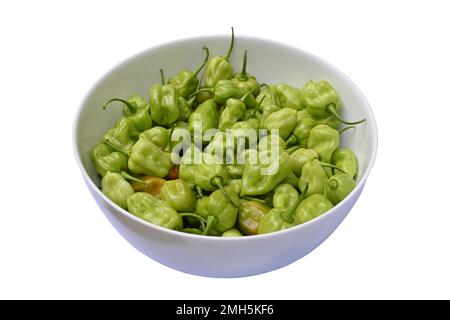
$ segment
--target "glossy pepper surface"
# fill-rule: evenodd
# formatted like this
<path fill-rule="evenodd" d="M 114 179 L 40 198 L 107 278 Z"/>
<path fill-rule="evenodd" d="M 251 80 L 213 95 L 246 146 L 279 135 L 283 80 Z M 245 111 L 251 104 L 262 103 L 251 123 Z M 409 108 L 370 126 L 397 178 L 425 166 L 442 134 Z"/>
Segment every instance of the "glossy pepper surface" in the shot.
<path fill-rule="evenodd" d="M 258 230 L 260 219 L 271 209 L 259 201 L 253 201 L 241 200 L 240 202 L 238 214 L 238 225 L 240 230 L 246 235 L 256 235 Z"/>
<path fill-rule="evenodd" d="M 141 192 L 137 192 L 128 198 L 127 205 L 128 203 L 128 211 L 140 218 L 157 225 L 170 229 L 178 230 L 182 228 L 182 219 L 173 208 L 172 208 L 165 202 L 147 193 Z"/>
<path fill-rule="evenodd" d="M 217 128 L 219 119 L 219 115 L 216 103 L 212 100 L 207 100 L 198 106 L 194 112 L 192 112 L 188 119 L 188 129 L 192 134 L 196 125 L 201 123 L 201 128 L 202 132 L 203 132 L 209 129 Z"/>
<path fill-rule="evenodd" d="M 119 172 L 125 169 L 127 165 L 127 157 L 123 153 L 115 151 L 113 149 L 102 143 L 100 143 L 92 149 L 91 154 L 91 159 L 97 172 L 103 177 L 108 171 L 113 172 Z"/>
<path fill-rule="evenodd" d="M 242 119 L 244 115 L 246 108 L 245 104 L 241 101 L 237 99 L 231 98 L 226 101 L 226 105 L 224 109 L 219 118 L 218 127 L 219 130 L 224 131 L 231 128 L 233 124 Z"/>
<path fill-rule="evenodd" d="M 146 137 L 142 137 L 133 145 L 130 156 L 128 162 L 128 166 L 131 171 L 135 173 L 140 173 L 152 176 L 164 177 L 168 175 L 169 170 L 172 166 L 170 153 L 167 153 L 163 151 Z"/>
<path fill-rule="evenodd" d="M 352 150 L 348 148 L 337 148 L 333 153 L 331 161 L 335 166 L 347 173 L 350 177 L 355 178 L 357 174 L 358 170 L 358 165 L 356 156 Z M 340 174 L 342 173 L 335 169 L 335 174 Z"/>
<path fill-rule="evenodd" d="M 298 192 L 292 185 L 283 183 L 277 186 L 274 191 L 273 200 L 273 204 L 274 208 L 278 208 L 282 210 L 286 210 L 293 206 L 297 200 L 299 196 Z"/>
<path fill-rule="evenodd" d="M 233 228 L 226 231 L 222 234 L 222 237 L 242 237 L 243 235 L 238 229 L 234 228 Z"/>
<path fill-rule="evenodd" d="M 112 201 L 121 207 L 127 210 L 127 199 L 135 192 L 131 186 L 120 173 L 114 172 L 108 172 L 103 178 L 101 184 L 102 192 Z"/>
<path fill-rule="evenodd" d="M 333 153 L 339 146 L 340 140 L 340 136 L 338 131 L 334 129 L 327 125 L 321 124 L 316 126 L 311 130 L 310 135 L 308 141 L 308 149 L 312 149 L 316 151 L 319 156 L 321 161 L 328 163 L 331 163 L 331 158 Z"/>
<path fill-rule="evenodd" d="M 233 69 L 232 65 L 229 61 L 229 58 L 232 52 L 234 45 L 234 30 L 232 27 L 232 32 L 230 44 L 228 51 L 226 56 L 216 56 L 211 59 L 208 63 L 206 67 L 205 77 L 205 81 L 206 87 L 211 88 L 215 86 L 218 81 L 232 78 L 233 73 Z"/>
<path fill-rule="evenodd" d="M 291 86 L 287 84 L 282 83 L 274 86 L 275 92 L 278 97 L 280 107 L 285 108 L 290 108 L 296 110 L 300 110 L 304 107 L 302 102 L 303 98 L 303 93 L 301 89 Z"/>
<path fill-rule="evenodd" d="M 139 135 L 139 138 L 145 137 L 158 147 L 163 150 L 168 146 L 169 140 L 169 130 L 163 127 L 159 126 L 156 126 L 143 132 Z"/>
<path fill-rule="evenodd" d="M 270 132 L 275 129 L 279 129 L 279 134 L 283 139 L 287 139 L 291 133 L 294 129 L 297 123 L 297 111 L 289 108 L 285 108 L 278 111 L 276 111 L 267 116 L 262 122 L 261 125 L 262 128 L 266 128 Z"/>
<path fill-rule="evenodd" d="M 329 201 L 326 198 L 323 194 L 313 194 L 302 201 L 296 210 L 294 217 L 294 224 L 301 224 L 311 220 L 321 215 L 329 210 L 333 208 L 333 204 Z"/>
<path fill-rule="evenodd" d="M 248 51 L 246 50 L 245 49 L 244 54 L 242 68 L 241 72 L 233 76 L 232 81 L 236 86 L 245 90 L 245 91 L 249 91 L 251 90 L 253 95 L 256 96 L 258 95 L 260 90 L 260 86 L 255 77 L 248 73 L 247 72 L 247 59 Z"/>
<path fill-rule="evenodd" d="M 312 149 L 300 148 L 290 154 L 291 164 L 292 162 L 292 168 L 293 172 L 299 175 L 301 174 L 303 166 L 314 159 L 319 159 L 319 157 L 318 153 L 314 150 Z"/>
<path fill-rule="evenodd" d="M 195 208 L 196 199 L 190 187 L 184 181 L 180 179 L 172 180 L 166 182 L 161 188 L 160 194 L 160 198 L 165 201 L 174 209 L 179 212 L 183 211 L 188 212 Z"/>
<path fill-rule="evenodd" d="M 325 170 L 320 162 L 316 159 L 304 164 L 299 181 L 299 189 L 302 190 L 308 185 L 308 191 L 306 195 L 308 197 L 314 194 L 323 194 L 325 186 L 328 180 L 328 177 Z"/>
<path fill-rule="evenodd" d="M 350 175 L 340 173 L 342 174 L 337 174 L 330 177 L 325 187 L 325 197 L 335 205 L 342 201 L 356 186 L 356 183 Z"/>
<path fill-rule="evenodd" d="M 137 137 L 138 133 L 133 123 L 130 119 L 125 117 L 120 119 L 114 128 L 108 130 L 104 137 L 104 143 L 116 150 L 120 151 L 126 154 L 130 151 L 135 141 L 132 137 Z"/>
<path fill-rule="evenodd" d="M 178 120 L 180 112 L 179 111 L 179 98 L 178 93 L 176 89 L 173 85 L 167 84 L 159 85 L 161 84 L 154 84 L 150 90 L 150 100 L 149 100 L 151 115 L 154 122 L 159 125 L 168 127 L 175 123 Z"/>

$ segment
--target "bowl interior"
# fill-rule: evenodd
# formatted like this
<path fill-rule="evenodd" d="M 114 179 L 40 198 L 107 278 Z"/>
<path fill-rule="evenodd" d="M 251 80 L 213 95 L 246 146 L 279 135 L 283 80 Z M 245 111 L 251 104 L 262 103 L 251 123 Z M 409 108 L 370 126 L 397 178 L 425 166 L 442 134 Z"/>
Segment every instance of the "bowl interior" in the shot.
<path fill-rule="evenodd" d="M 203 57 L 202 46 L 207 44 L 212 55 L 223 55 L 227 50 L 229 38 L 224 36 L 189 39 L 173 42 L 150 49 L 128 59 L 113 69 L 97 82 L 83 101 L 75 125 L 75 150 L 88 176 L 97 185 L 101 184 L 89 157 L 90 150 L 99 142 L 106 131 L 112 127 L 121 115 L 121 107 L 112 107 L 105 111 L 100 107 L 113 96 L 125 98 L 134 93 L 139 93 L 146 98 L 152 84 L 159 81 L 159 69 L 163 68 L 167 78 L 186 68 L 192 70 L 202 63 Z M 271 84 L 282 82 L 301 87 L 308 80 L 329 80 L 337 90 L 342 100 L 341 114 L 344 118 L 352 120 L 367 118 L 367 122 L 357 126 L 357 130 L 348 130 L 341 136 L 341 145 L 352 148 L 358 157 L 359 167 L 358 180 L 365 180 L 375 156 L 377 142 L 376 124 L 369 106 L 363 95 L 347 77 L 328 63 L 299 49 L 274 42 L 255 38 L 237 36 L 231 60 L 237 73 L 241 67 L 243 51 L 248 49 L 248 72 L 256 76 L 259 81 Z"/>

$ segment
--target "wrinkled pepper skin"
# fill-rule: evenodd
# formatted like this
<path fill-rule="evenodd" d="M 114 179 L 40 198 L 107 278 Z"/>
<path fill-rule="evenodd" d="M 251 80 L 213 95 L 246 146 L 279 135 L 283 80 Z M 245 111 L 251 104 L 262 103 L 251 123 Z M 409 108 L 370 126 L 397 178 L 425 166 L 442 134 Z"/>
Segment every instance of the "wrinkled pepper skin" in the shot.
<path fill-rule="evenodd" d="M 316 151 L 312 149 L 300 148 L 292 153 L 290 156 L 292 165 L 292 168 L 293 172 L 299 175 L 301 174 L 303 166 L 307 163 L 315 159 L 319 159 L 319 156 Z"/>
<path fill-rule="evenodd" d="M 172 165 L 171 162 L 171 158 L 170 153 L 163 152 L 161 149 L 148 139 L 142 136 L 132 147 L 130 156 L 128 162 L 128 166 L 131 171 L 135 173 L 140 173 L 152 176 L 165 177 L 168 173 Z"/>
<path fill-rule="evenodd" d="M 178 103 L 179 107 L 179 114 L 178 121 L 187 121 L 189 117 L 192 112 L 192 109 L 189 102 L 185 98 L 179 97 Z"/>
<path fill-rule="evenodd" d="M 303 100 L 303 92 L 301 89 L 282 83 L 283 84 L 278 84 L 274 86 L 275 92 L 277 94 L 281 108 L 290 108 L 296 110 L 300 110 L 304 108 L 302 100 Z"/>
<path fill-rule="evenodd" d="M 231 64 L 226 57 L 222 56 L 216 56 L 211 59 L 208 63 L 206 68 L 205 79 L 205 83 L 206 87 L 211 88 L 215 87 L 219 81 L 231 79 L 233 75 L 233 68 Z"/>
<path fill-rule="evenodd" d="M 222 234 L 222 237 L 242 237 L 243 235 L 240 231 L 234 228 L 233 228 L 231 229 L 230 229 L 226 231 Z"/>
<path fill-rule="evenodd" d="M 162 126 L 169 127 L 177 121 L 179 117 L 179 97 L 177 91 L 175 87 L 169 84 L 164 85 L 154 84 L 150 90 L 150 97 L 149 101 L 151 114 L 153 121 L 157 124 Z"/>
<path fill-rule="evenodd" d="M 140 176 L 139 178 L 140 180 L 145 181 L 146 184 L 134 181 L 131 182 L 131 186 L 132 186 L 135 192 L 146 192 L 154 196 L 159 198 L 160 196 L 160 191 L 166 180 L 162 178 L 154 176 Z"/>
<path fill-rule="evenodd" d="M 321 118 L 325 118 L 330 115 L 328 108 L 329 105 L 334 105 L 337 111 L 339 110 L 340 102 L 339 96 L 333 86 L 327 81 L 315 82 L 311 80 L 304 85 L 303 90 L 303 102 L 305 106 L 307 111 L 312 115 Z"/>
<path fill-rule="evenodd" d="M 308 183 L 308 190 L 306 196 L 308 197 L 314 194 L 323 194 L 325 186 L 328 180 L 328 177 L 325 170 L 322 166 L 318 160 L 314 159 L 303 166 L 302 172 L 300 177 L 298 187 L 299 185 L 299 190 L 304 190 Z"/>
<path fill-rule="evenodd" d="M 279 156 L 278 162 L 279 164 L 278 170 L 275 174 L 269 175 L 264 175 L 261 173 L 261 169 L 271 167 L 271 163 L 263 163 L 259 161 L 255 164 L 246 163 L 244 166 L 243 176 L 242 177 L 241 196 L 246 195 L 262 195 L 267 193 L 274 189 L 274 188 L 288 176 L 291 171 L 291 165 L 289 156 L 286 152 L 282 152 Z M 266 154 L 265 156 L 270 157 Z"/>
<path fill-rule="evenodd" d="M 221 190 L 216 190 L 209 196 L 198 200 L 197 203 L 196 210 L 198 214 L 206 219 L 209 216 L 213 216 L 216 218 L 216 222 L 213 226 L 212 229 L 221 234 L 235 225 L 237 217 L 238 209 L 224 194 Z M 239 199 L 232 187 L 226 185 L 225 189 L 231 197 L 232 196 L 237 202 Z"/>
<path fill-rule="evenodd" d="M 158 147 L 163 150 L 168 146 L 169 140 L 169 130 L 163 127 L 159 126 L 156 126 L 143 132 L 139 135 L 139 138 L 145 137 Z"/>
<path fill-rule="evenodd" d="M 161 199 L 167 203 L 175 210 L 179 212 L 189 212 L 195 208 L 196 199 L 190 187 L 181 179 L 167 181 L 162 187 L 160 194 Z"/>
<path fill-rule="evenodd" d="M 218 129 L 224 131 L 231 128 L 233 124 L 242 119 L 244 115 L 246 108 L 245 104 L 241 101 L 233 98 L 231 98 L 226 101 L 226 105 L 224 109 L 219 118 Z"/>
<path fill-rule="evenodd" d="M 261 152 L 271 152 L 272 148 L 278 148 L 279 153 L 281 154 L 286 148 L 286 143 L 284 139 L 278 135 L 270 134 L 266 136 L 262 138 L 261 138 L 258 144 L 258 151 Z"/>
<path fill-rule="evenodd" d="M 130 151 L 135 141 L 132 137 L 139 135 L 132 121 L 129 118 L 125 117 L 119 120 L 115 127 L 107 131 L 104 137 L 104 140 L 106 144 L 111 146 L 126 153 Z"/>
<path fill-rule="evenodd" d="M 238 223 L 239 229 L 243 234 L 248 235 L 256 235 L 258 231 L 259 223 L 261 219 L 270 209 L 270 208 L 263 204 L 257 201 L 253 201 L 241 200 L 240 202 L 238 214 Z"/>
<path fill-rule="evenodd" d="M 325 195 L 327 199 L 335 205 L 342 201 L 356 186 L 356 183 L 350 175 L 340 173 L 342 174 L 337 174 L 330 177 L 325 187 Z"/>
<path fill-rule="evenodd" d="M 299 194 L 295 188 L 289 184 L 280 184 L 275 188 L 273 198 L 273 206 L 284 211 L 288 209 L 294 205 L 297 200 L 299 196 Z"/>
<path fill-rule="evenodd" d="M 296 224 L 286 222 L 281 216 L 284 210 L 277 208 L 273 208 L 261 218 L 259 225 L 257 234 L 264 234 L 279 231 L 293 227 Z"/>
<path fill-rule="evenodd" d="M 124 209 L 127 209 L 127 200 L 130 196 L 134 194 L 134 190 L 121 174 L 114 172 L 108 172 L 103 178 L 101 184 L 101 188 L 103 193 L 112 201 Z"/>
<path fill-rule="evenodd" d="M 197 157 L 202 157 L 202 154 L 200 150 L 196 148 L 194 144 L 191 145 L 186 151 L 181 160 L 179 171 L 179 177 L 186 182 L 192 187 L 196 184 L 195 179 L 195 166 L 194 162 Z"/>
<path fill-rule="evenodd" d="M 335 166 L 342 170 L 354 179 L 358 172 L 358 165 L 356 156 L 352 150 L 348 148 L 337 148 L 333 153 L 331 161 Z M 339 170 L 335 170 L 334 174 L 342 174 Z"/>
<path fill-rule="evenodd" d="M 339 147 L 340 141 L 340 135 L 338 131 L 334 129 L 327 125 L 321 124 L 316 126 L 311 130 L 310 135 L 308 141 L 308 149 L 312 149 L 316 151 L 319 156 L 320 160 L 326 163 L 331 163 L 331 158 L 334 151 Z"/>
<path fill-rule="evenodd" d="M 216 103 L 212 100 L 207 100 L 198 106 L 195 111 L 191 113 L 188 119 L 188 130 L 192 133 L 194 132 L 194 128 L 196 124 L 196 122 L 201 121 L 202 126 L 201 130 L 203 132 L 209 129 L 216 128 L 218 127 L 219 115 Z"/>
<path fill-rule="evenodd" d="M 218 187 L 211 184 L 211 179 L 214 177 L 220 177 L 224 180 L 226 180 L 227 176 L 226 170 L 222 164 L 214 163 L 202 163 L 200 164 L 195 164 L 195 173 L 194 178 L 196 186 L 197 185 L 202 189 L 208 191 L 212 191 L 217 189 Z"/>
<path fill-rule="evenodd" d="M 280 103 L 279 98 L 275 91 L 274 87 L 269 85 L 265 85 L 256 99 L 257 103 L 261 105 L 261 107 L 272 105 L 279 107 L 280 107 Z"/>
<path fill-rule="evenodd" d="M 297 121 L 296 126 L 293 131 L 294 136 L 296 137 L 298 141 L 300 146 L 305 147 L 307 146 L 310 133 L 311 130 L 317 125 L 317 121 L 315 119 L 307 110 L 303 109 L 303 110 L 297 112 Z"/>
<path fill-rule="evenodd" d="M 333 208 L 333 204 L 325 198 L 324 194 L 313 194 L 302 201 L 296 210 L 294 217 L 294 224 L 296 225 L 304 223 L 313 219 L 319 216 Z"/>
<path fill-rule="evenodd" d="M 224 105 L 229 98 L 239 99 L 245 96 L 248 91 L 243 88 L 236 86 L 234 82 L 230 80 L 220 80 L 214 88 L 214 101 L 219 105 Z M 249 108 L 257 108 L 257 102 L 253 95 L 250 94 L 245 97 L 244 101 L 245 105 Z"/>
<path fill-rule="evenodd" d="M 261 127 L 267 129 L 270 133 L 274 129 L 279 129 L 279 134 L 283 139 L 287 139 L 296 126 L 297 122 L 297 112 L 294 110 L 289 108 L 285 108 L 278 111 L 272 113 L 261 123 Z"/>
<path fill-rule="evenodd" d="M 92 149 L 90 156 L 92 161 L 94 165 L 95 170 L 100 174 L 100 176 L 104 177 L 108 171 L 113 172 L 119 172 L 126 169 L 128 160 L 126 156 L 119 152 L 115 151 L 106 145 L 102 143 L 100 143 Z"/>
<path fill-rule="evenodd" d="M 138 217 L 149 222 L 169 229 L 178 230 L 182 228 L 182 219 L 173 208 L 172 208 L 165 202 L 147 193 L 141 192 L 137 192 L 128 198 L 127 205 L 128 203 L 128 211 Z"/>

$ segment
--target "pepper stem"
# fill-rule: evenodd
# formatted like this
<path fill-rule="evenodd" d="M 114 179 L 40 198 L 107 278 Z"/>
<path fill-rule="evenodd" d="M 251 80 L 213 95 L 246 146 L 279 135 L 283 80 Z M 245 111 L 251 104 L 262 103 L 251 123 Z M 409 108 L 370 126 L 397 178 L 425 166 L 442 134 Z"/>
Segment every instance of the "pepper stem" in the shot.
<path fill-rule="evenodd" d="M 129 151 L 124 150 L 124 149 L 117 146 L 112 143 L 111 143 L 109 139 L 105 139 L 104 143 L 116 151 L 121 153 L 129 157 L 131 152 Z"/>
<path fill-rule="evenodd" d="M 120 102 L 124 104 L 127 108 L 127 112 L 130 113 L 135 113 L 137 108 L 135 105 L 126 100 L 119 98 L 112 98 L 101 107 L 105 110 L 106 110 L 107 106 L 112 102 Z"/>
<path fill-rule="evenodd" d="M 149 184 L 145 181 L 132 176 L 126 172 L 125 171 L 121 171 L 120 174 L 126 179 L 130 181 L 132 181 L 144 184 L 144 185 L 148 185 Z"/>
<path fill-rule="evenodd" d="M 326 163 L 319 161 L 318 161 L 321 166 L 324 167 L 328 167 L 342 172 L 343 173 L 347 174 L 347 172 L 341 169 L 334 165 Z"/>
<path fill-rule="evenodd" d="M 190 95 L 189 97 L 192 98 L 190 97 L 194 97 L 198 94 L 202 92 L 210 92 L 214 94 L 214 88 L 203 88 L 199 90 L 198 90 Z"/>
<path fill-rule="evenodd" d="M 248 80 L 248 76 L 246 71 L 247 65 L 247 54 L 248 50 L 245 50 L 244 53 L 242 69 L 240 74 L 238 78 L 241 81 L 246 81 Z"/>
<path fill-rule="evenodd" d="M 288 139 L 286 141 L 286 145 L 289 146 L 297 143 L 297 137 L 296 139 L 295 135 L 290 135 Z"/>
<path fill-rule="evenodd" d="M 344 128 L 339 131 L 339 134 L 341 134 L 346 131 L 350 129 L 356 129 L 356 126 L 348 126 Z"/>
<path fill-rule="evenodd" d="M 213 216 L 208 216 L 207 221 L 206 227 L 204 229 L 202 235 L 208 235 L 209 232 L 213 224 L 216 223 L 216 218 Z"/>
<path fill-rule="evenodd" d="M 357 121 L 351 122 L 344 120 L 338 115 L 335 104 L 333 102 L 326 107 L 326 111 L 332 114 L 340 121 L 345 124 L 350 125 L 354 125 L 362 123 L 366 121 L 366 119 L 362 119 Z"/>
<path fill-rule="evenodd" d="M 232 32 L 230 45 L 227 53 L 226 58 L 228 60 L 232 52 L 234 45 L 234 29 L 235 28 L 231 27 Z"/>
<path fill-rule="evenodd" d="M 247 92 L 239 99 L 241 102 L 245 102 L 246 98 L 252 93 L 255 88 L 253 88 Z"/>
<path fill-rule="evenodd" d="M 198 185 L 196 185 L 196 190 L 200 197 L 200 198 L 204 198 L 203 192 L 200 186 Z"/>
<path fill-rule="evenodd" d="M 258 112 L 264 99 L 267 97 L 264 95 L 259 102 L 254 110 L 251 114 L 250 117 L 255 117 L 257 112 Z"/>
<path fill-rule="evenodd" d="M 239 205 L 239 201 L 235 199 L 233 199 L 224 187 L 223 184 L 223 178 L 219 176 L 214 176 L 210 181 L 211 185 L 218 187 L 222 192 L 225 197 L 235 206 L 238 207 Z"/>
<path fill-rule="evenodd" d="M 160 74 L 161 84 L 164 85 L 165 85 L 165 80 L 164 73 L 163 69 L 160 69 Z"/>
<path fill-rule="evenodd" d="M 201 226 L 203 230 L 205 229 L 205 225 L 207 222 L 207 220 L 201 216 L 197 214 L 191 213 L 179 213 L 179 216 L 182 217 L 190 217 L 195 218 L 200 221 Z"/>
<path fill-rule="evenodd" d="M 193 73 L 196 77 L 200 71 L 204 68 L 209 58 L 209 49 L 205 46 L 204 45 L 202 49 L 206 51 L 206 54 L 203 62 L 202 65 L 197 68 Z"/>
<path fill-rule="evenodd" d="M 293 222 L 293 217 L 295 213 L 298 206 L 303 200 L 304 199 L 309 187 L 309 186 L 308 182 L 305 187 L 302 191 L 300 195 L 295 202 L 289 209 L 282 213 L 281 212 L 281 216 L 286 222 L 291 223 Z"/>

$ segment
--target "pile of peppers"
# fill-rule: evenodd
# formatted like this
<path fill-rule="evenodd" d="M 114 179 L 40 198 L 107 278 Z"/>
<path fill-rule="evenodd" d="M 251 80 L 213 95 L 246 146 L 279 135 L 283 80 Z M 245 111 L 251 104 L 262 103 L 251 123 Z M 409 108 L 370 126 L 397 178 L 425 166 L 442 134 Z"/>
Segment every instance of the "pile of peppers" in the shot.
<path fill-rule="evenodd" d="M 119 104 L 123 106 L 123 115 L 91 151 L 92 164 L 101 178 L 101 190 L 112 201 L 132 214 L 151 223 L 173 230 L 207 236 L 239 237 L 275 232 L 304 223 L 321 215 L 343 200 L 355 188 L 358 171 L 357 157 L 353 151 L 340 145 L 340 137 L 348 129 L 352 129 L 366 120 L 346 121 L 339 116 L 341 104 L 337 91 L 328 81 L 309 81 L 301 88 L 282 83 L 274 85 L 260 82 L 247 71 L 248 52 L 244 51 L 242 67 L 237 73 L 230 62 L 234 44 L 233 29 L 228 53 L 222 56 L 209 57 L 209 50 L 205 45 L 202 49 L 205 55 L 201 64 L 195 71 L 184 69 L 166 81 L 161 69 L 161 82 L 151 85 L 148 100 L 137 93 L 126 98 L 113 98 L 103 106 L 104 110 Z M 210 160 L 197 165 L 190 160 L 195 156 L 207 158 L 213 145 L 223 138 L 226 130 L 255 129 L 267 129 L 268 135 L 259 141 L 256 148 L 244 150 L 247 155 L 269 152 L 262 147 L 262 141 L 275 146 L 279 152 L 277 171 L 271 175 L 262 175 L 260 163 L 215 163 Z M 192 133 L 197 120 L 202 120 L 202 130 L 219 129 L 210 141 L 203 141 L 204 152 L 192 144 L 180 155 L 181 161 L 179 165 L 173 163 L 171 154 L 181 140 L 177 131 Z M 278 129 L 278 137 L 270 134 Z"/>

